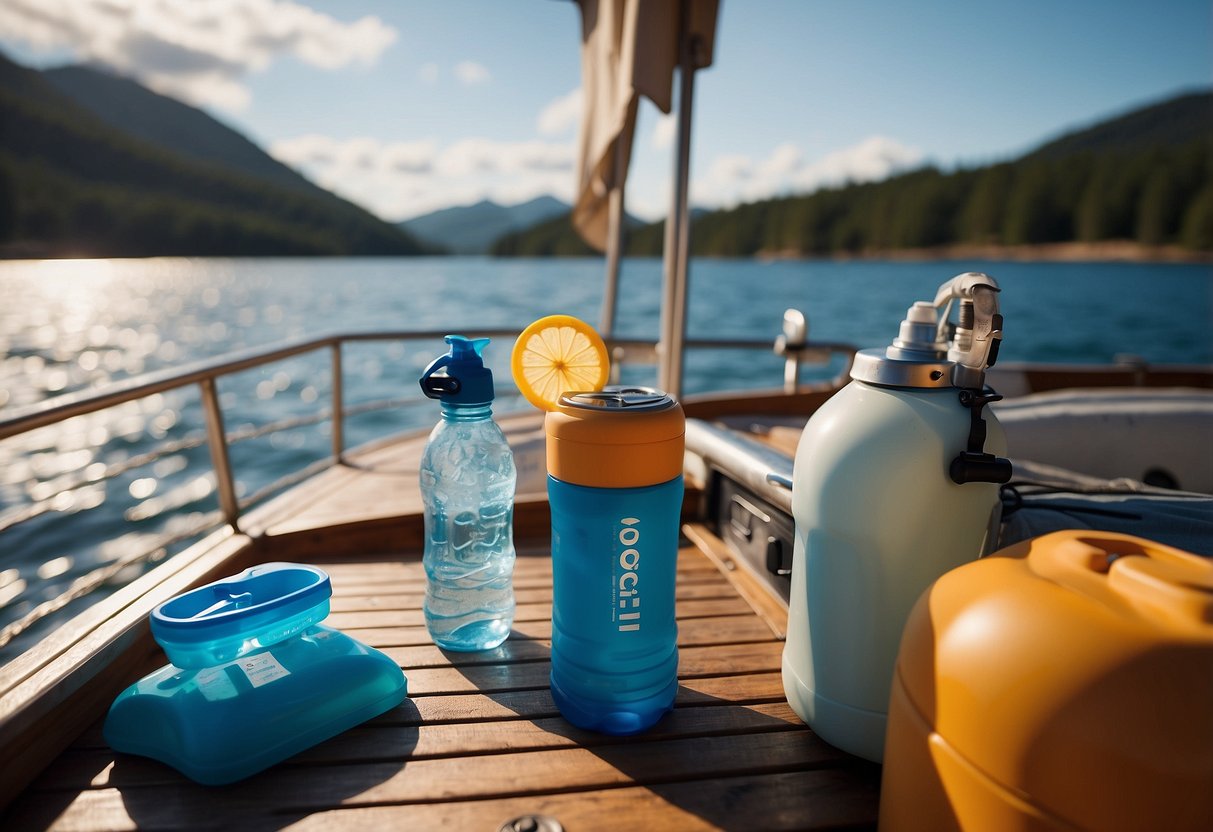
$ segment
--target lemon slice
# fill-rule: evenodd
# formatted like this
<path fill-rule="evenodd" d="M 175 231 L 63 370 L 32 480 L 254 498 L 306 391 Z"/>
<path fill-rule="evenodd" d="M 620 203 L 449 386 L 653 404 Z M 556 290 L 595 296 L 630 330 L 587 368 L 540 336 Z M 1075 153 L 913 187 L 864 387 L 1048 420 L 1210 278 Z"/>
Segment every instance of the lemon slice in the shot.
<path fill-rule="evenodd" d="M 521 333 L 512 350 L 511 365 L 513 378 L 523 396 L 534 405 L 545 411 L 553 410 L 562 394 L 572 391 L 599 390 L 608 381 L 609 361 L 605 344 L 597 332 L 587 323 L 568 315 L 551 315 L 535 321 Z"/>

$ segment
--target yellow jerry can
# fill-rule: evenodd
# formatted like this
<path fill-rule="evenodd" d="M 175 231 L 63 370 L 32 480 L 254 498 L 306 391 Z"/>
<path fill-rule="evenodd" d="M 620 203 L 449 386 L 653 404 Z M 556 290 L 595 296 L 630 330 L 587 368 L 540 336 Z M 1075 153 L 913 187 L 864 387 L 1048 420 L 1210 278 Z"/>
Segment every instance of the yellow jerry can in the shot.
<path fill-rule="evenodd" d="M 1030 540 L 946 573 L 923 594 L 910 615 L 901 642 L 890 701 L 880 809 L 880 829 L 897 830 L 1213 829 L 1213 560 L 1128 535 L 1084 530 L 1058 532 Z"/>

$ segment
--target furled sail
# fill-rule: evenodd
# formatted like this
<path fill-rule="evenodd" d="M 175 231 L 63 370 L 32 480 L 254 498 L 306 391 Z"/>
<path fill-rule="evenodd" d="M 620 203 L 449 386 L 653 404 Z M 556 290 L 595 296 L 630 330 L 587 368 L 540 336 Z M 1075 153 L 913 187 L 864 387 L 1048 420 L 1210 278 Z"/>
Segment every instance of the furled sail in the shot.
<path fill-rule="evenodd" d="M 606 248 L 610 227 L 608 206 L 610 191 L 623 188 L 627 176 L 639 97 L 647 97 L 665 114 L 672 109 L 673 71 L 680 59 L 680 31 L 685 30 L 698 44 L 694 58 L 694 69 L 710 66 L 719 0 L 580 0 L 582 19 L 582 64 L 584 105 L 579 146 L 578 189 L 573 210 L 573 224 L 585 241 L 601 251 Z"/>

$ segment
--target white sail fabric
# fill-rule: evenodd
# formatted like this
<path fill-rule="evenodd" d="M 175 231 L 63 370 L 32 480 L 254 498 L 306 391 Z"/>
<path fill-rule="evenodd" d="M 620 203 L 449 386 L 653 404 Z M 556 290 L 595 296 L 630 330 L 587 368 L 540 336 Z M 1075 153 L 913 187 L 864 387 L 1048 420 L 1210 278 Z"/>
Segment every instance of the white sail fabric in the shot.
<path fill-rule="evenodd" d="M 605 249 L 609 230 L 608 208 L 610 191 L 623 187 L 626 180 L 639 99 L 643 94 L 665 114 L 671 111 L 673 71 L 679 60 L 679 29 L 684 12 L 686 31 L 700 40 L 695 56 L 695 69 L 711 65 L 718 0 L 579 0 L 582 16 L 582 66 L 584 105 L 579 147 L 578 189 L 572 214 L 573 225 L 587 243 L 600 250 Z"/>

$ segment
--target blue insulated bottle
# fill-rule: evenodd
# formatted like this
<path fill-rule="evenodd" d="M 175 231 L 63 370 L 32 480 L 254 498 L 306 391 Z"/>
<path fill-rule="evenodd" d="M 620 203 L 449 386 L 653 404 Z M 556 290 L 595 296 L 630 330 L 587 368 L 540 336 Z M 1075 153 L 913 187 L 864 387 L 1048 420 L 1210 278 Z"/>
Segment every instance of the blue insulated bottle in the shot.
<path fill-rule="evenodd" d="M 554 580 L 551 691 L 563 716 L 576 726 L 610 734 L 633 734 L 649 728 L 672 707 L 677 688 L 675 581 L 683 482 L 682 471 L 685 422 L 681 407 L 669 395 L 651 388 L 607 388 L 599 392 L 566 393 L 545 419 Z"/>

